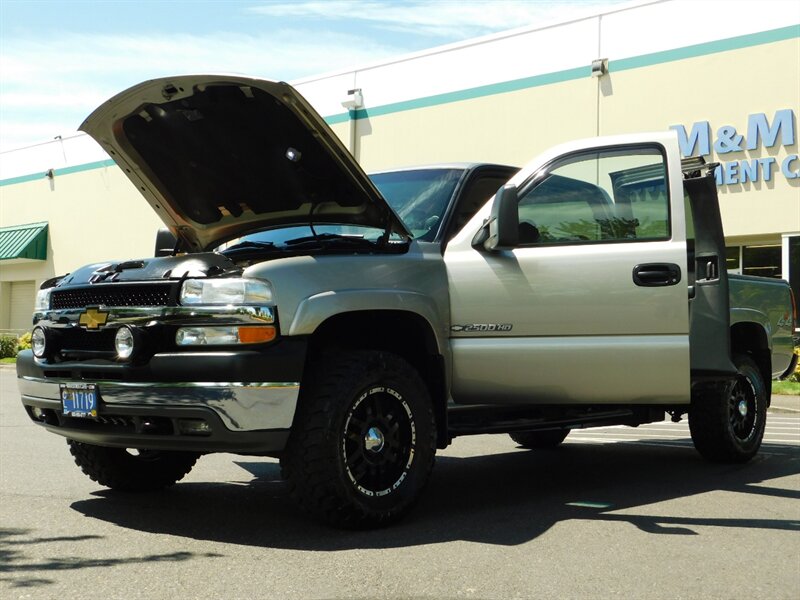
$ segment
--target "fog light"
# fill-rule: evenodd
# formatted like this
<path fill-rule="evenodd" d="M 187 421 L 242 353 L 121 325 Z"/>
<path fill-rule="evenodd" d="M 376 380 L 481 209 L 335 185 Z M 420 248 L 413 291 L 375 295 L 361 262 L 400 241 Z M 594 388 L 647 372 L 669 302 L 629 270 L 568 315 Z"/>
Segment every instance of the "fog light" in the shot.
<path fill-rule="evenodd" d="M 31 407 L 31 415 L 35 420 L 42 421 L 44 418 L 44 413 L 42 409 L 38 407 L 34 406 L 35 407 Z"/>
<path fill-rule="evenodd" d="M 199 419 L 178 419 L 178 428 L 180 433 L 186 435 L 197 435 L 204 436 L 211 435 L 211 426 L 205 420 Z"/>
<path fill-rule="evenodd" d="M 46 349 L 46 335 L 44 329 L 40 327 L 35 327 L 32 332 L 31 337 L 31 348 L 34 354 L 37 358 L 41 358 L 45 355 Z"/>
<path fill-rule="evenodd" d="M 133 333 L 129 327 L 123 326 L 118 329 L 115 338 L 115 347 L 118 357 L 122 359 L 129 359 L 133 353 L 135 344 Z"/>

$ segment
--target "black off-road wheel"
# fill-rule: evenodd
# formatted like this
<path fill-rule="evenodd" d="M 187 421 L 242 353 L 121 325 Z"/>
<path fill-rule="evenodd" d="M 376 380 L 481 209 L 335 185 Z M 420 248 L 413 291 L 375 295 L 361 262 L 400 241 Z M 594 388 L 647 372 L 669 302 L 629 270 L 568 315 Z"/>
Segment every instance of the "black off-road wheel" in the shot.
<path fill-rule="evenodd" d="M 522 447 L 528 449 L 539 449 L 554 448 L 562 443 L 569 433 L 569 429 L 561 430 L 531 431 L 516 432 L 509 434 L 512 440 Z"/>
<path fill-rule="evenodd" d="M 428 480 L 435 459 L 436 431 L 431 400 L 426 386 L 414 368 L 401 358 L 389 353 L 373 351 L 355 351 L 326 359 L 304 379 L 302 395 L 290 437 L 281 459 L 282 472 L 297 503 L 314 517 L 336 527 L 359 529 L 386 525 L 396 521 L 412 507 Z"/>
<path fill-rule="evenodd" d="M 689 415 L 690 432 L 696 449 L 704 458 L 716 462 L 741 463 L 749 460 L 758 452 L 763 438 L 766 421 L 767 401 L 767 392 L 762 375 L 753 359 L 746 355 L 739 355 L 734 357 L 733 361 L 739 372 L 739 378 L 723 386 L 693 394 Z"/>
<path fill-rule="evenodd" d="M 132 492 L 154 491 L 173 485 L 191 471 L 199 456 L 197 453 L 173 451 L 137 450 L 92 445 L 68 439 L 70 451 L 76 463 L 87 476 L 94 481 L 113 490 Z"/>

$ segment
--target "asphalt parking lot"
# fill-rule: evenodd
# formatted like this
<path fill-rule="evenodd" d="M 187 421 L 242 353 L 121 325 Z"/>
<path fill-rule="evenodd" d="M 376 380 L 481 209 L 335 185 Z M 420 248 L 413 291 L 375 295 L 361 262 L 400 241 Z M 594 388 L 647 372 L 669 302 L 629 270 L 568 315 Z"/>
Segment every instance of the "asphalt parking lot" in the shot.
<path fill-rule="evenodd" d="M 747 465 L 715 465 L 704 462 L 692 449 L 686 424 L 660 423 L 638 428 L 607 428 L 573 432 L 556 451 L 522 451 L 505 435 L 460 438 L 438 457 L 432 480 L 416 511 L 399 525 L 378 531 L 342 532 L 310 522 L 287 500 L 275 460 L 227 455 L 204 456 L 186 480 L 165 492 L 130 495 L 114 494 L 92 483 L 72 462 L 64 440 L 29 423 L 19 403 L 13 369 L 0 368 L 0 597 L 9 598 L 560 598 L 797 598 L 800 577 L 800 413 L 771 413 L 762 453 Z"/>

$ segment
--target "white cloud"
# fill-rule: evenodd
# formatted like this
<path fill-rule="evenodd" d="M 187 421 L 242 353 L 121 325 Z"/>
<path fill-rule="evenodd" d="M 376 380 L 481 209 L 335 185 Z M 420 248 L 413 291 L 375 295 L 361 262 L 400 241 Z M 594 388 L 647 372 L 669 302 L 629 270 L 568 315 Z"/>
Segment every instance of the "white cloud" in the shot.
<path fill-rule="evenodd" d="M 319 32 L 312 35 L 307 32 L 283 30 L 267 35 L 222 34 L 205 36 L 182 34 L 169 36 L 64 34 L 54 39 L 6 38 L 3 42 L 0 69 L 4 76 L 0 88 L 0 149 L 5 150 L 35 143 L 72 132 L 96 106 L 129 86 L 149 78 L 189 73 L 234 72 L 274 79 L 291 79 L 397 55 L 401 49 L 344 34 Z"/>
<path fill-rule="evenodd" d="M 27 39 L 18 40 L 10 39 L 4 43 L 4 52 L 12 56 L 4 58 L 0 66 L 3 70 L 5 83 L 20 81 L 30 82 L 31 77 L 56 77 L 80 74 L 95 78 L 99 75 L 167 71 L 171 74 L 199 68 L 204 71 L 221 70 L 252 73 L 270 71 L 277 77 L 287 76 L 296 77 L 298 73 L 308 74 L 343 66 L 366 57 L 387 56 L 397 53 L 398 49 L 346 35 L 331 33 L 316 33 L 312 36 L 305 32 L 284 30 L 268 36 L 225 34 L 202 36 L 187 34 L 164 36 L 127 35 L 123 36 L 67 34 L 55 40 Z"/>
<path fill-rule="evenodd" d="M 0 91 L 0 106 L 7 110 L 12 109 L 19 109 L 38 110 L 42 108 L 52 109 L 56 107 L 62 110 L 66 109 L 81 108 L 98 104 L 107 98 L 101 90 L 89 89 L 78 83 L 62 82 L 59 89 L 44 94 L 40 91 L 27 89 L 8 92 L 4 90 Z"/>
<path fill-rule="evenodd" d="M 577 17 L 602 4 L 613 4 L 615 0 L 600 1 L 594 0 L 573 0 L 571 4 L 526 0 L 466 0 L 412 1 L 396 3 L 356 0 L 311 0 L 289 3 L 268 3 L 250 7 L 250 12 L 265 16 L 283 18 L 305 18 L 359 22 L 366 22 L 383 29 L 421 33 L 446 38 L 460 39 L 492 32 L 548 22 L 556 18 L 560 20 Z"/>
<path fill-rule="evenodd" d="M 249 8 L 247 19 L 264 24 L 253 33 L 196 34 L 179 32 L 167 35 L 140 33 L 121 35 L 75 33 L 65 29 L 56 36 L 5 34 L 0 49 L 0 149 L 5 150 L 35 143 L 73 132 L 87 115 L 104 100 L 134 84 L 150 78 L 190 73 L 233 72 L 273 79 L 294 79 L 374 62 L 419 49 L 420 34 L 438 37 L 444 43 L 506 29 L 572 17 L 594 7 L 615 3 L 620 0 L 564 0 L 544 2 L 525 0 L 458 0 L 387 2 L 373 0 L 300 0 L 296 2 L 258 4 Z M 405 32 L 402 36 L 380 35 L 388 30 Z"/>

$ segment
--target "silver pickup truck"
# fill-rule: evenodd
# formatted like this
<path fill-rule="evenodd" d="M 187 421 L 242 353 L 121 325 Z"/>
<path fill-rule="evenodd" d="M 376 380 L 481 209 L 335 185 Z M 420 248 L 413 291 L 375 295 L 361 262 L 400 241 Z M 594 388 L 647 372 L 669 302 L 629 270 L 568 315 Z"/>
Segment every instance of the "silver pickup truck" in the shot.
<path fill-rule="evenodd" d="M 45 283 L 37 296 L 31 350 L 19 354 L 17 368 L 23 406 L 34 423 L 66 438 L 77 465 L 92 479 L 113 489 L 132 491 L 159 489 L 182 479 L 202 453 L 225 452 L 279 457 L 293 497 L 314 516 L 340 527 L 369 527 L 393 522 L 409 510 L 428 480 L 436 453 L 461 434 L 506 433 L 523 448 L 554 447 L 576 428 L 688 418 L 695 446 L 708 460 L 744 462 L 760 449 L 770 398 L 769 381 L 794 369 L 792 334 L 797 320 L 790 289 L 784 281 L 726 275 L 722 227 L 711 166 L 680 158 L 675 132 L 629 135 L 572 142 L 546 152 L 520 169 L 500 165 L 452 164 L 365 175 L 319 114 L 288 84 L 230 76 L 192 76 L 148 81 L 125 91 L 99 107 L 81 126 L 111 155 L 170 229 L 169 241 L 158 240 L 156 258 L 92 264 Z"/>

